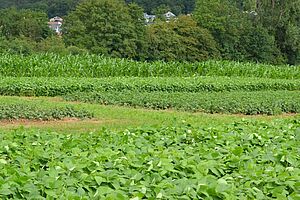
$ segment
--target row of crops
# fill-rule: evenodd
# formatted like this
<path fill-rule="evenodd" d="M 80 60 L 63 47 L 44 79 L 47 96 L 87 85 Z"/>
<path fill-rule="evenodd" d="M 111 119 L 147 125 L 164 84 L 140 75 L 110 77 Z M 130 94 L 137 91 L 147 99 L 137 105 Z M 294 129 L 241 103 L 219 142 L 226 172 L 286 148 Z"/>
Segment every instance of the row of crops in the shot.
<path fill-rule="evenodd" d="M 61 134 L 43 131 L 18 129 L 5 134 L 0 134 L 0 199 L 129 199 L 133 200 L 144 199 L 225 199 L 229 200 L 250 199 L 264 200 L 273 199 L 284 199 L 295 200 L 299 199 L 300 189 L 300 164 L 299 160 L 300 120 L 285 120 L 269 123 L 245 121 L 228 125 L 197 128 L 187 124 L 177 124 L 172 127 L 144 128 L 114 132 L 106 130 L 81 134 Z"/>
<path fill-rule="evenodd" d="M 75 93 L 65 95 L 64 98 L 69 101 L 77 101 L 93 103 L 99 103 L 105 105 L 112 105 L 138 107 L 152 109 L 174 109 L 184 111 L 214 113 L 241 114 L 252 115 L 263 114 L 272 115 L 286 113 L 300 113 L 300 91 L 281 91 L 237 92 L 190 93 L 178 92 L 173 93 L 159 92 L 141 92 L 131 91 L 113 92 L 109 91 L 107 92 Z"/>
<path fill-rule="evenodd" d="M 66 107 L 46 108 L 42 108 L 36 105 L 37 106 L 29 105 L 25 103 L 24 103 L 22 104 L 1 104 L 0 107 L 0 120 L 17 120 L 21 119 L 34 120 L 59 120 L 65 118 L 89 119 L 93 117 L 93 113 L 83 110 L 77 110 L 72 107 Z"/>
<path fill-rule="evenodd" d="M 242 120 L 231 124 L 221 124 L 214 127 L 207 126 L 195 127 L 185 122 L 172 121 L 173 126 L 127 129 L 123 131 L 113 131 L 104 129 L 70 134 L 59 134 L 52 131 L 24 129 L 0 131 L 0 199 L 128 199 L 132 200 L 151 199 L 219 199 L 236 200 L 256 199 L 260 200 L 277 199 L 298 200 L 300 195 L 300 122 L 297 116 L 291 119 L 263 122 Z M 72 101 L 153 109 L 175 109 L 180 111 L 255 115 L 262 114 L 300 113 L 300 68 L 289 66 L 275 66 L 223 61 L 210 61 L 198 63 L 170 63 L 158 62 L 150 63 L 138 62 L 122 59 L 115 59 L 92 55 L 68 56 L 45 54 L 25 56 L 0 54 L 0 95 L 17 96 L 36 96 L 61 97 L 67 101 Z M 67 106 L 69 102 L 46 104 L 44 97 L 39 101 L 32 101 L 27 97 L 25 102 L 4 97 L 0 102 L 0 120 L 16 120 L 20 119 L 39 120 L 53 120 L 73 117 L 82 119 L 97 118 L 93 113 L 95 106 L 85 105 L 83 110 Z"/>
<path fill-rule="evenodd" d="M 200 77 L 178 78 L 140 78 L 136 77 L 128 78 L 115 77 L 109 78 L 42 78 L 7 77 L 0 80 L 0 94 L 14 96 L 63 96 L 65 100 L 98 103 L 106 105 L 113 105 L 139 107 L 154 109 L 172 109 L 197 112 L 245 114 L 249 115 L 258 114 L 268 114 L 270 115 L 284 113 L 299 113 L 300 109 L 300 80 L 294 80 L 273 79 L 259 78 L 241 78 L 219 77 Z"/>
<path fill-rule="evenodd" d="M 298 91 L 300 90 L 300 80 L 265 79 L 263 78 L 240 78 L 218 77 L 171 78 L 126 78 L 122 77 L 108 78 L 57 78 L 11 77 L 4 77 L 0 79 L 0 95 L 23 96 L 55 96 L 78 92 L 113 91 L 121 91 L 152 92 L 188 92 L 192 93 L 199 92 L 217 92 L 240 91 L 275 91 L 279 90 Z"/>
<path fill-rule="evenodd" d="M 124 76 L 137 77 L 179 77 L 202 76 L 218 76 L 241 77 L 258 77 L 284 79 L 300 79 L 300 66 L 277 66 L 261 64 L 245 63 L 226 61 L 210 61 L 194 63 L 188 63 L 172 62 L 168 63 L 162 62 L 155 62 L 151 63 L 143 62 L 139 62 L 123 59 L 106 58 L 106 57 L 94 55 L 82 55 L 78 56 L 72 55 L 66 56 L 51 54 L 37 54 L 25 56 L 6 54 L 0 54 L 0 76 L 27 77 L 89 77 L 91 78 Z"/>

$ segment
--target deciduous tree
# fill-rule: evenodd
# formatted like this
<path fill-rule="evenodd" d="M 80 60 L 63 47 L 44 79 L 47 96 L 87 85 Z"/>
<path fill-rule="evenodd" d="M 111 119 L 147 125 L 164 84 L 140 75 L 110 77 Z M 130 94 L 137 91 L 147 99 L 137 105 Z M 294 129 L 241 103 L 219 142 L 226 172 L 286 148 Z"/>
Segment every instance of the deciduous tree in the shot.
<path fill-rule="evenodd" d="M 76 46 L 90 50 L 91 52 L 116 57 L 120 57 L 135 58 L 139 52 L 140 32 L 144 26 L 140 21 L 143 20 L 141 16 L 137 18 L 135 11 L 138 9 L 130 7 L 120 0 L 87 0 L 79 4 L 75 11 L 71 12 L 65 20 L 64 33 L 64 38 L 67 45 Z"/>
<path fill-rule="evenodd" d="M 163 21 L 154 24 L 147 27 L 147 33 L 148 35 L 147 40 L 149 44 L 148 54 L 150 60 L 162 60 L 169 61 L 173 60 L 184 61 L 197 61 L 211 59 L 218 57 L 219 53 L 217 49 L 217 45 L 213 37 L 207 29 L 201 28 L 197 25 L 196 21 L 190 16 L 180 16 L 179 18 L 172 21 L 168 23 Z"/>
<path fill-rule="evenodd" d="M 28 10 L 18 10 L 14 8 L 10 8 L 8 9 L 0 10 L 0 34 L 8 39 L 24 36 L 36 41 L 39 41 L 49 36 L 51 32 L 47 24 L 48 20 L 46 13 L 36 11 Z"/>

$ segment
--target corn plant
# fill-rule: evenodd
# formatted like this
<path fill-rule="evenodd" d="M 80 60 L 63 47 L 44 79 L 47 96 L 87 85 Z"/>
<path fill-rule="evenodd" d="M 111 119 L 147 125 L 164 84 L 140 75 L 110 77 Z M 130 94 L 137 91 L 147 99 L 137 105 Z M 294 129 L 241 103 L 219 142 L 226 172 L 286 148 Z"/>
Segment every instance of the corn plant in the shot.
<path fill-rule="evenodd" d="M 129 76 L 134 77 L 155 77 L 159 76 L 164 77 L 169 77 L 208 76 L 251 77 L 277 78 L 280 79 L 300 79 L 300 66 L 276 66 L 263 64 L 247 63 L 243 63 L 228 61 L 209 61 L 192 63 L 182 62 L 169 62 L 169 63 L 158 61 L 150 63 L 146 62 L 140 62 L 124 59 L 107 58 L 107 57 L 95 55 L 66 55 L 66 56 L 51 54 L 36 54 L 27 56 L 6 54 L 0 54 L 0 76 L 29 77 L 88 77 L 92 78 L 103 77 Z"/>

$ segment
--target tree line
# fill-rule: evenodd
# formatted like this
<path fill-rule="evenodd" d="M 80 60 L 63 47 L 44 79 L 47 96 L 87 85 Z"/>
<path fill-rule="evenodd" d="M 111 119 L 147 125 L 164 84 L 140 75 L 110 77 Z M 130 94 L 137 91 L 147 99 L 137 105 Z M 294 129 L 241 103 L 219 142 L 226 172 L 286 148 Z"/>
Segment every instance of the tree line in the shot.
<path fill-rule="evenodd" d="M 37 11 L 42 11 L 47 13 L 48 17 L 61 16 L 65 16 L 69 12 L 75 9 L 76 5 L 85 0 L 8 0 L 0 0 L 0 9 L 6 8 L 13 7 L 20 9 L 29 9 Z M 150 14 L 154 14 L 158 11 L 162 9 L 166 9 L 171 11 L 177 15 L 182 14 L 187 14 L 192 12 L 194 8 L 195 4 L 195 0 L 124 0 L 127 4 L 131 3 L 135 3 L 142 7 L 144 11 Z"/>
<path fill-rule="evenodd" d="M 35 52 L 78 53 L 89 53 L 147 61 L 161 60 L 168 61 L 188 61 L 192 62 L 210 59 L 220 59 L 269 63 L 276 64 L 290 64 L 294 65 L 300 63 L 300 0 L 204 0 L 188 1 L 180 0 L 176 1 L 160 0 L 155 1 L 145 0 L 62 0 L 58 1 L 68 6 L 56 8 L 64 10 L 56 13 L 64 17 L 63 36 L 58 38 L 47 26 L 49 15 L 49 1 L 15 1 L 14 8 L 8 8 L 10 3 L 6 1 L 0 1 L 0 13 L 2 17 L 0 21 L 0 45 L 1 51 L 26 54 Z M 146 25 L 143 16 L 144 11 L 150 14 L 156 14 L 157 18 L 153 24 Z M 167 22 L 161 14 L 166 11 L 172 11 L 179 16 Z M 32 8 L 35 4 L 42 5 L 48 5 L 44 9 Z"/>

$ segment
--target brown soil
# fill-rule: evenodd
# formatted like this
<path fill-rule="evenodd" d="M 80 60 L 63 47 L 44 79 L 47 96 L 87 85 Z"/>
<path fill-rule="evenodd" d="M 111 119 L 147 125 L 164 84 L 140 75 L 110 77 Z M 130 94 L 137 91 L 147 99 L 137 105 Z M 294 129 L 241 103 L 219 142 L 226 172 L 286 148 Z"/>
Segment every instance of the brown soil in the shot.
<path fill-rule="evenodd" d="M 95 119 L 87 120 L 83 120 L 75 118 L 64 118 L 66 119 L 58 120 L 51 120 L 47 121 L 39 120 L 28 120 L 24 119 L 16 120 L 0 120 L 0 127 L 13 127 L 22 126 L 26 127 L 35 126 L 53 125 L 58 126 L 62 124 L 73 124 L 81 122 L 87 122 L 93 124 L 100 124 L 106 122 L 105 120 L 99 120 Z"/>

